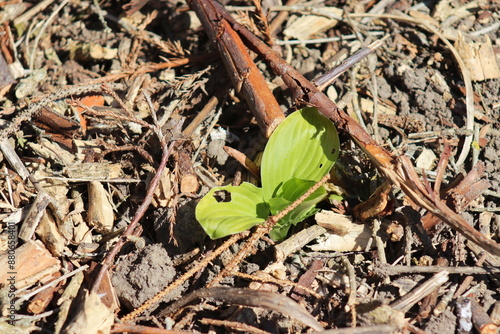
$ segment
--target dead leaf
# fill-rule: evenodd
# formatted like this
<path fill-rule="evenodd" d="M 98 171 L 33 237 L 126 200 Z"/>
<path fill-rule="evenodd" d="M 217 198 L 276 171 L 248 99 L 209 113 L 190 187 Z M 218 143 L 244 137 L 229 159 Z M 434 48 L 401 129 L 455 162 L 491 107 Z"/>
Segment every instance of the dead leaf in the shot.
<path fill-rule="evenodd" d="M 482 81 L 488 79 L 495 79 L 500 78 L 500 69 L 498 65 L 491 41 L 486 34 L 485 36 L 486 42 L 482 43 L 466 42 L 463 35 L 459 32 L 457 41 L 455 43 L 455 47 L 469 70 L 472 81 Z"/>
<path fill-rule="evenodd" d="M 113 206 L 109 198 L 108 192 L 106 191 L 101 183 L 97 181 L 93 181 L 89 183 L 88 188 L 89 205 L 88 210 L 88 222 L 90 226 L 94 226 L 97 232 L 104 233 L 110 232 L 113 226 L 114 219 Z"/>
<path fill-rule="evenodd" d="M 114 315 L 112 311 L 103 304 L 100 297 L 95 293 L 86 292 L 83 301 L 78 306 L 79 309 L 75 310 L 76 315 L 62 332 L 65 334 L 78 334 L 82 333 L 91 334 L 109 333 L 114 320 Z"/>

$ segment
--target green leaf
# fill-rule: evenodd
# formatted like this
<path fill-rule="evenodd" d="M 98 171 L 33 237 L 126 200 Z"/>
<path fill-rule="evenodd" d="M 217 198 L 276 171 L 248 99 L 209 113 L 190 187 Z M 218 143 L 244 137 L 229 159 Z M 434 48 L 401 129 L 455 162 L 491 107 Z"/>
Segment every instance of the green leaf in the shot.
<path fill-rule="evenodd" d="M 317 182 L 331 169 L 339 153 L 339 139 L 335 128 L 332 122 L 320 114 L 316 108 L 304 108 L 287 117 L 278 127 L 271 137 L 266 147 L 262 158 L 261 175 L 264 201 L 269 202 L 271 198 L 276 197 L 280 186 L 293 178 Z"/>
<path fill-rule="evenodd" d="M 327 195 L 325 188 L 321 187 L 313 193 L 293 210 L 280 220 L 273 229 L 269 235 L 275 240 L 283 240 L 286 236 L 290 227 L 304 220 L 317 212 L 315 205 L 324 199 Z M 312 187 L 316 183 L 313 181 L 301 180 L 299 179 L 293 178 L 280 187 L 279 193 L 284 197 L 276 197 L 269 200 L 269 204 L 271 212 L 273 215 L 287 208 L 292 203 Z"/>
<path fill-rule="evenodd" d="M 275 130 L 268 143 L 263 155 L 261 169 L 262 189 L 258 188 L 251 184 L 245 183 L 238 187 L 230 186 L 213 188 L 196 206 L 196 217 L 207 234 L 214 239 L 241 232 L 265 221 L 270 213 L 274 214 L 283 210 L 306 192 L 313 185 L 329 172 L 339 153 L 339 139 L 334 125 L 314 108 L 304 108 L 291 115 Z M 273 239 L 280 240 L 285 238 L 290 227 L 308 217 L 316 212 L 315 205 L 326 197 L 326 191 L 322 186 L 297 207 L 280 220 L 270 234 Z"/>
<path fill-rule="evenodd" d="M 239 186 L 235 186 L 215 187 L 208 192 L 196 206 L 196 218 L 210 238 L 215 239 L 244 231 L 252 227 L 265 221 L 269 215 L 269 210 L 267 205 L 263 200 L 262 193 L 262 189 L 255 186 L 249 183 L 243 183 Z"/>

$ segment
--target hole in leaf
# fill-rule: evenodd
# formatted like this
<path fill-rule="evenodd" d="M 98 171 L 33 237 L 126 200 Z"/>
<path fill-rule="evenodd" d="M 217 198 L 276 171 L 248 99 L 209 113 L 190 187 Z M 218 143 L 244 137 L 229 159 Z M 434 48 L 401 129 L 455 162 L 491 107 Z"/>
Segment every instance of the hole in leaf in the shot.
<path fill-rule="evenodd" d="M 335 154 L 336 150 L 336 148 L 333 148 L 331 152 L 332 155 Z"/>
<path fill-rule="evenodd" d="M 214 192 L 213 196 L 218 203 L 223 202 L 230 202 L 231 200 L 231 193 L 226 190 L 220 190 L 215 192 Z"/>
<path fill-rule="evenodd" d="M 322 168 L 323 166 L 322 162 L 321 164 L 320 162 L 319 168 Z"/>

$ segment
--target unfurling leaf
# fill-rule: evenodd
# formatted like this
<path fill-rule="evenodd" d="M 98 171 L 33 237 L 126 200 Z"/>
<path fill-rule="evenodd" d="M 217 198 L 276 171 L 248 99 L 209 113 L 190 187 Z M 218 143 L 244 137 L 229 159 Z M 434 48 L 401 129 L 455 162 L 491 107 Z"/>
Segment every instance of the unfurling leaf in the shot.
<path fill-rule="evenodd" d="M 280 125 L 272 135 L 266 147 L 262 158 L 261 175 L 264 200 L 267 201 L 276 195 L 279 187 L 292 178 L 317 182 L 330 171 L 338 156 L 339 150 L 339 141 L 336 129 L 332 122 L 325 117 L 315 108 L 309 107 L 297 111 L 288 117 Z"/>
<path fill-rule="evenodd" d="M 214 188 L 200 201 L 196 209 L 196 217 L 208 235 L 213 239 L 218 238 L 243 231 L 265 221 L 269 214 L 275 214 L 283 210 L 305 193 L 318 181 L 330 171 L 339 153 L 339 139 L 335 128 L 332 122 L 320 114 L 316 108 L 305 108 L 295 112 L 279 125 L 271 137 L 265 149 L 262 159 L 261 171 L 262 189 L 245 182 L 239 187 L 230 186 Z M 315 205 L 326 197 L 327 193 L 322 186 L 298 206 L 279 221 L 270 234 L 273 239 L 280 240 L 285 238 L 290 226 L 298 223 L 316 212 Z"/>

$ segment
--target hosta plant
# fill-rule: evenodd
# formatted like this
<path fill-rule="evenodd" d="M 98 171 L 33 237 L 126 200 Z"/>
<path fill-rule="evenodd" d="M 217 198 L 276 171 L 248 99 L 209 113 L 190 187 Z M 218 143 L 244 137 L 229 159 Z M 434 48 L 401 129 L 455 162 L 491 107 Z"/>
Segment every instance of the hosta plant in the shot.
<path fill-rule="evenodd" d="M 196 207 L 196 218 L 209 236 L 214 239 L 241 232 L 265 221 L 269 215 L 274 215 L 286 208 L 303 194 L 313 185 L 329 172 L 336 160 L 339 152 L 339 139 L 335 128 L 332 122 L 320 114 L 316 108 L 309 107 L 294 112 L 281 123 L 272 135 L 264 150 L 261 167 L 261 188 L 249 183 L 243 183 L 239 186 L 226 186 L 213 188 L 203 197 Z M 326 190 L 321 187 L 303 202 L 279 221 L 270 233 L 272 238 L 276 240 L 281 240 L 285 238 L 290 227 L 300 222 L 316 212 L 315 205 L 327 196 Z"/>

